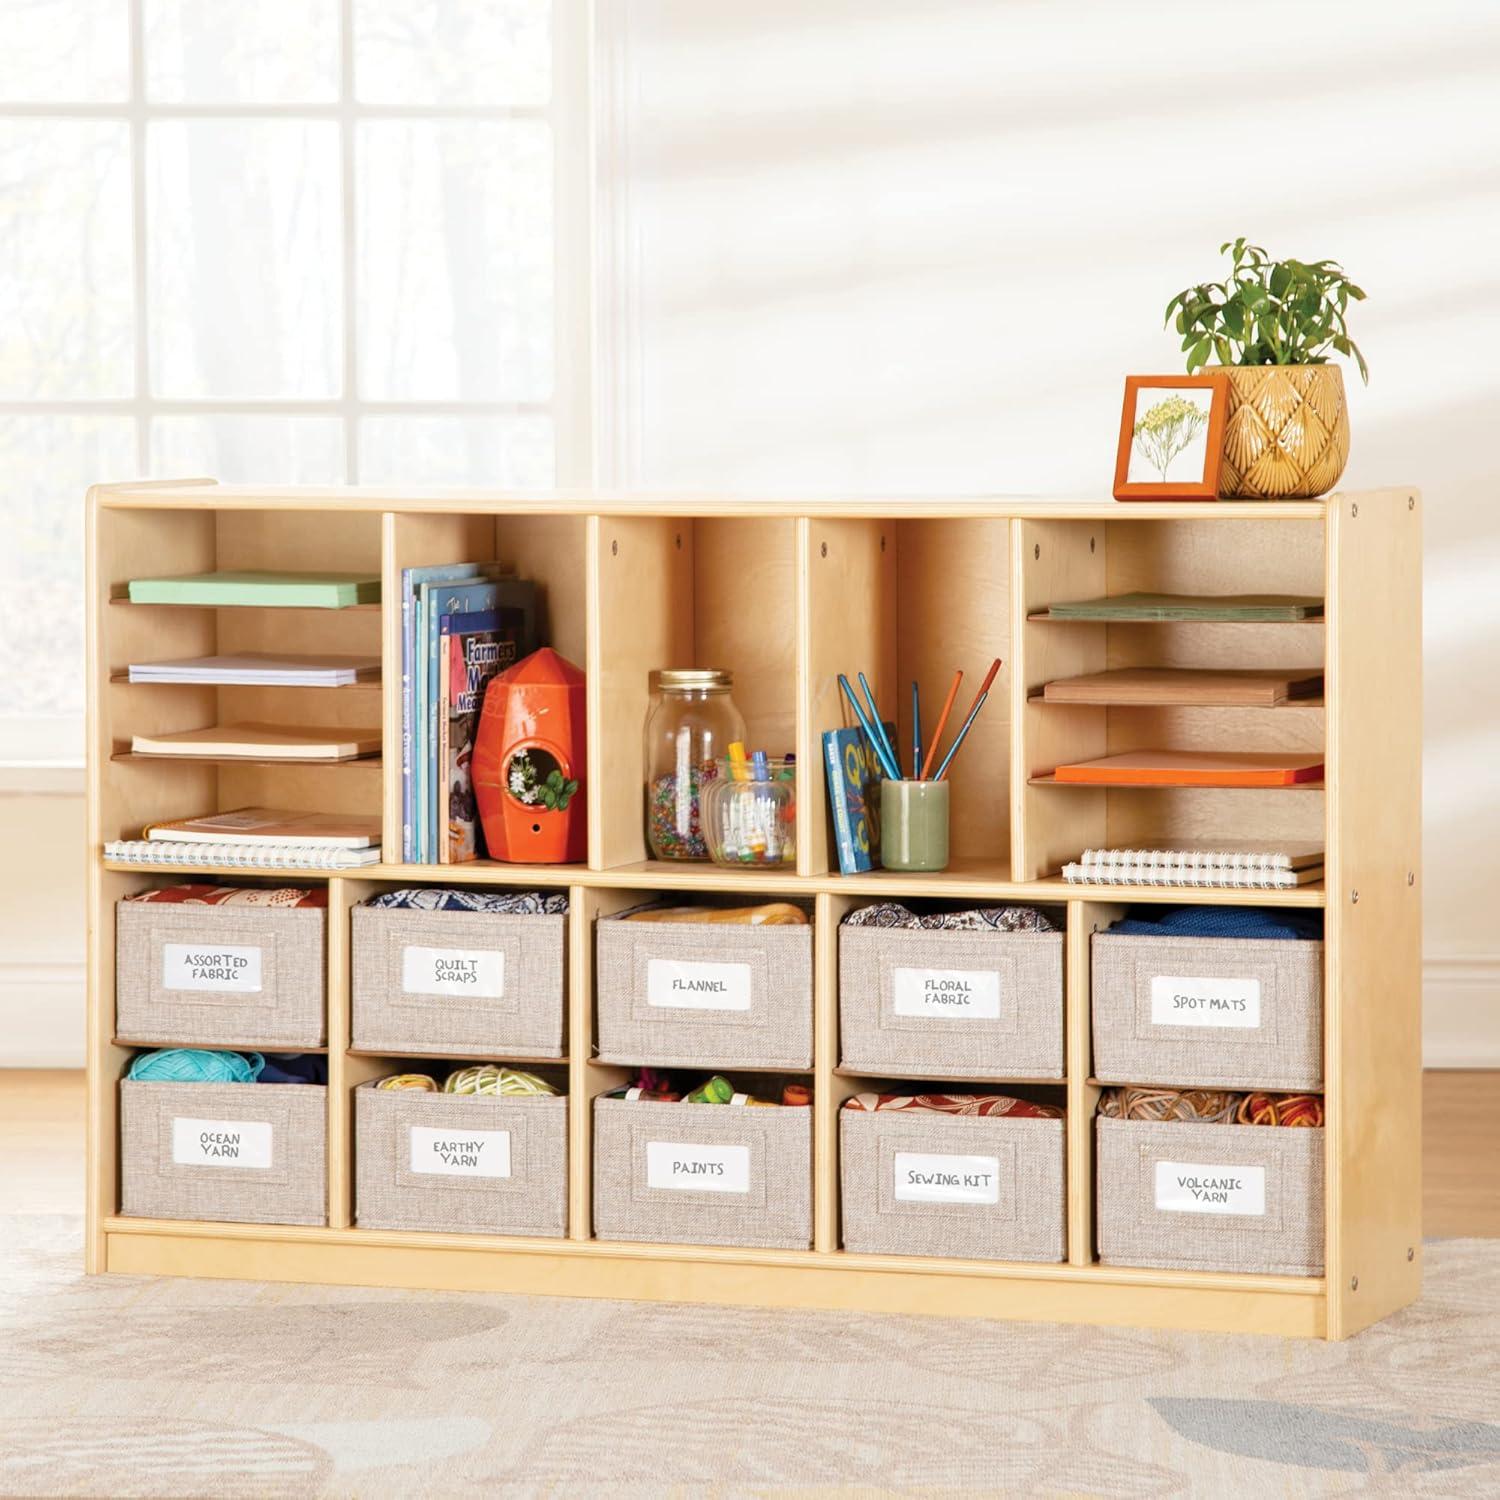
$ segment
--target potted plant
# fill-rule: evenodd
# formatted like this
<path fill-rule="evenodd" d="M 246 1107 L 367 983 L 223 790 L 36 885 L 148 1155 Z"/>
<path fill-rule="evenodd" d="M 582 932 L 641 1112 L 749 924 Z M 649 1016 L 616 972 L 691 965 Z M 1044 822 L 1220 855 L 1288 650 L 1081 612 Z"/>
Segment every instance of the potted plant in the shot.
<path fill-rule="evenodd" d="M 1219 248 L 1232 259 L 1227 280 L 1186 288 L 1168 302 L 1165 319 L 1181 336 L 1189 374 L 1217 360 L 1228 376 L 1229 394 L 1219 489 L 1224 498 L 1290 499 L 1319 496 L 1335 486 L 1349 457 L 1349 426 L 1341 368 L 1329 362 L 1332 353 L 1354 357 L 1363 380 L 1369 380 L 1365 359 L 1347 331 L 1346 312 L 1349 302 L 1363 300 L 1365 295 L 1334 261 L 1271 260 L 1266 251 L 1240 238 Z"/>

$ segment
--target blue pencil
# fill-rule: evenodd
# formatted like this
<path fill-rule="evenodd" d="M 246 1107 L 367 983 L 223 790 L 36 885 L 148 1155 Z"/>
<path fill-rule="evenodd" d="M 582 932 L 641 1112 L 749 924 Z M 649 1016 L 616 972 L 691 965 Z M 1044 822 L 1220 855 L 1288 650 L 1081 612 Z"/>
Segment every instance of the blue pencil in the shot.
<path fill-rule="evenodd" d="M 838 681 L 857 717 L 885 774 L 893 779 L 900 779 L 899 768 L 891 769 L 883 743 L 876 735 L 864 710 L 847 679 L 843 674 L 839 674 Z"/>
<path fill-rule="evenodd" d="M 912 716 L 913 740 L 912 779 L 919 779 L 923 756 L 919 687 L 917 680 L 912 681 Z"/>
<path fill-rule="evenodd" d="M 863 672 L 857 674 L 868 705 L 870 716 L 885 750 L 888 763 L 896 769 L 891 773 L 894 779 L 901 779 L 900 760 L 894 744 L 886 734 L 879 712 L 876 698 Z"/>
<path fill-rule="evenodd" d="M 949 764 L 960 747 L 988 696 L 987 692 L 981 692 L 977 697 L 968 715 L 949 750 L 939 766 L 933 779 L 941 782 Z"/>

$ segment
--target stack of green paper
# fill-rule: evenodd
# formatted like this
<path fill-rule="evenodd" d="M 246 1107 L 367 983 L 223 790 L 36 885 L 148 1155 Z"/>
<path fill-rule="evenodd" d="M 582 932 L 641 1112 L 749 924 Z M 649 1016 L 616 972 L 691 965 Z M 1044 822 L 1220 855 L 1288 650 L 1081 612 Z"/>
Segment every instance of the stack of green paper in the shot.
<path fill-rule="evenodd" d="M 131 603 L 218 606 L 309 607 L 336 609 L 380 601 L 381 583 L 379 574 L 331 572 L 316 573 L 237 571 L 130 580 L 127 593 Z"/>
<path fill-rule="evenodd" d="M 1321 617 L 1325 606 L 1321 598 L 1269 594 L 1201 596 L 1133 592 L 1119 595 L 1050 605 L 1046 613 L 1053 619 L 1115 621 L 1291 622 Z"/>

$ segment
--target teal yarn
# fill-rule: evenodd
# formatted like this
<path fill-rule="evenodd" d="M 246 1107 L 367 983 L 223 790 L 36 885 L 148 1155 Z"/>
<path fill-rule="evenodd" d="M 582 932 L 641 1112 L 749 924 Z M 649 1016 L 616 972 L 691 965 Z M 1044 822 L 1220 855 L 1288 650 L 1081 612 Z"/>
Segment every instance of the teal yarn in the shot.
<path fill-rule="evenodd" d="M 198 1049 L 166 1049 L 137 1055 L 126 1076 L 131 1080 L 146 1081 L 252 1083 L 256 1081 L 265 1065 L 263 1057 L 254 1051 L 245 1056 L 235 1052 Z"/>

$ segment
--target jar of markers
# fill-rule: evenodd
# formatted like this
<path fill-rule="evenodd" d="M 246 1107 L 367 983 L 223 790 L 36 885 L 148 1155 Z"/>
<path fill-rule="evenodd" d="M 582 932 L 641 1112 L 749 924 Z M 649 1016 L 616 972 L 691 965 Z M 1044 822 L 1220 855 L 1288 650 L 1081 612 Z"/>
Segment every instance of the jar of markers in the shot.
<path fill-rule="evenodd" d="M 730 744 L 745 740 L 745 722 L 732 698 L 733 673 L 722 669 L 663 669 L 650 674 L 651 697 L 645 727 L 646 809 L 648 843 L 654 857 L 667 860 L 708 860 L 710 855 L 703 824 L 703 795 L 707 787 L 721 776 Z"/>
<path fill-rule="evenodd" d="M 791 758 L 772 758 L 757 750 L 748 760 L 737 743 L 718 776 L 707 784 L 703 800 L 703 822 L 710 858 L 718 865 L 787 868 L 796 866 L 795 761 Z"/>

